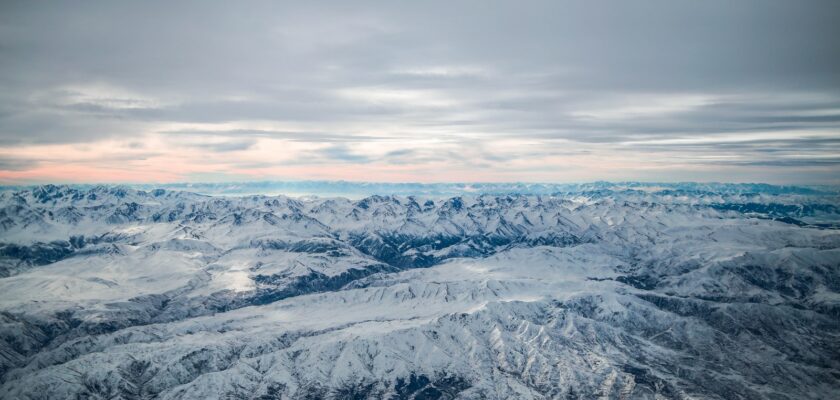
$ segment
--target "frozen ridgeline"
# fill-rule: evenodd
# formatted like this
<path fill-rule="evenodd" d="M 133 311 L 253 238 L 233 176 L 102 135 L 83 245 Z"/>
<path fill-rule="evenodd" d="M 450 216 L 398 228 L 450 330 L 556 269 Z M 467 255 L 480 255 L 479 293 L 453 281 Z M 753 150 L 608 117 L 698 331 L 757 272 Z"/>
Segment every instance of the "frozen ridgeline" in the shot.
<path fill-rule="evenodd" d="M 534 195 L 373 196 L 360 199 L 297 199 L 280 196 L 210 197 L 179 191 L 101 187 L 79 188 L 47 186 L 0 193 L 0 399 L 124 398 L 201 399 L 394 398 L 769 398 L 836 398 L 840 392 L 840 231 L 835 230 L 840 216 L 837 193 L 758 185 L 743 187 L 721 185 L 661 187 L 599 184 L 573 191 Z"/>

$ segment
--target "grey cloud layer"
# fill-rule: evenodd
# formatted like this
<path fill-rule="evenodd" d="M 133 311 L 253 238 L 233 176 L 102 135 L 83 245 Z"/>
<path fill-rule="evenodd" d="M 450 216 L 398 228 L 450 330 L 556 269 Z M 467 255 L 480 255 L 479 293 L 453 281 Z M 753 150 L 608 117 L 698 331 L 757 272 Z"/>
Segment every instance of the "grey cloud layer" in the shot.
<path fill-rule="evenodd" d="M 546 140 L 545 153 L 562 155 L 569 145 L 551 144 L 553 139 L 582 144 L 583 152 L 611 145 L 681 157 L 739 150 L 753 165 L 836 165 L 837 143 L 823 136 L 840 132 L 840 55 L 835 46 L 840 33 L 840 5 L 835 1 L 753 1 L 733 2 L 616 1 L 466 2 L 310 3 L 258 2 L 236 7 L 227 2 L 59 3 L 2 2 L 0 15 L 0 146 L 10 147 L 36 143 L 78 143 L 143 134 L 226 136 L 230 141 L 205 144 L 208 151 L 248 150 L 259 137 L 332 144 L 316 156 L 345 163 L 368 163 L 374 158 L 346 145 L 426 134 L 469 147 L 483 139 Z M 159 130 L 160 123 L 225 123 L 240 121 L 262 121 L 303 124 L 309 128 L 291 131 L 269 129 Z M 428 149 L 407 148 L 384 158 L 394 163 L 429 159 Z M 750 134 L 803 131 L 801 137 L 772 140 Z M 710 138 L 702 144 L 667 143 L 672 139 Z M 714 138 L 741 134 L 745 140 L 734 144 Z M 7 161 L 11 168 L 23 168 L 27 163 Z M 813 157 L 791 159 L 801 151 Z M 485 162 L 501 156 L 487 152 Z"/>

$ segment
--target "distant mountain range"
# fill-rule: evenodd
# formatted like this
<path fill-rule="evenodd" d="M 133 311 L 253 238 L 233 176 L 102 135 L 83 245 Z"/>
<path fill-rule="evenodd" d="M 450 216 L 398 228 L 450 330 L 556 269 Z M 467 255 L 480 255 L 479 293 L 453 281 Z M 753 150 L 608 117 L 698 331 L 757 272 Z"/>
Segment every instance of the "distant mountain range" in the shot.
<path fill-rule="evenodd" d="M 758 183 L 693 183 L 603 182 L 555 184 L 539 183 L 391 183 L 334 181 L 254 181 L 249 182 L 195 183 L 145 184 L 123 185 L 119 187 L 143 190 L 165 189 L 212 195 L 251 195 L 255 194 L 304 196 L 309 195 L 359 198 L 375 195 L 402 195 L 447 196 L 493 194 L 515 194 L 534 195 L 565 194 L 608 190 L 615 191 L 658 191 L 667 190 L 685 192 L 697 192 L 733 194 L 783 194 L 836 195 L 840 194 L 840 187 L 823 185 L 797 186 L 781 186 Z M 20 191 L 33 188 L 25 186 L 0 186 L 0 190 Z M 102 185 L 79 184 L 69 186 L 77 189 L 88 190 Z"/>
<path fill-rule="evenodd" d="M 260 183 L 144 186 L 42 186 L 0 190 L 0 398 L 245 399 L 415 399 L 694 398 L 825 399 L 840 394 L 840 194 L 832 187 L 799 187 L 756 184 L 641 183 L 535 184 L 364 184 L 341 182 Z M 318 194 L 307 197 L 248 194 L 274 192 Z"/>

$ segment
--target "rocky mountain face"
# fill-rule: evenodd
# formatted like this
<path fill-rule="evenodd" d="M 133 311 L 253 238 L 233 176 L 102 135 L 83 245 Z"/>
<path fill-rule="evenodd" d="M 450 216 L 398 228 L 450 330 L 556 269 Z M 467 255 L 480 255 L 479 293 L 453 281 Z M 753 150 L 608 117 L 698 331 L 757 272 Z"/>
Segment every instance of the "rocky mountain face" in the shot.
<path fill-rule="evenodd" d="M 840 397 L 840 199 L 836 194 L 759 185 L 646 187 L 640 184 L 615 187 L 601 184 L 541 195 L 371 196 L 359 200 L 273 196 L 211 197 L 180 191 L 98 187 L 45 186 L 0 192 L 0 398 L 17 399 L 440 399 L 655 399 L 820 399 Z"/>

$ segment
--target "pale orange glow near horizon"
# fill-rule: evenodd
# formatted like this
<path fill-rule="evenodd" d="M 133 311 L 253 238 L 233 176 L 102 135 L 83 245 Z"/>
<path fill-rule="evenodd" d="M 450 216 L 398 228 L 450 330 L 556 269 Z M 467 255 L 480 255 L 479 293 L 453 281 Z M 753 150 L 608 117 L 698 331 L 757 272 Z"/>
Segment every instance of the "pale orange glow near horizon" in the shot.
<path fill-rule="evenodd" d="M 714 162 L 738 160 L 742 157 L 734 152 L 709 155 L 684 154 L 684 161 L 671 154 L 664 156 L 656 152 L 624 151 L 611 145 L 589 144 L 586 148 L 577 144 L 503 139 L 482 141 L 479 147 L 456 142 L 446 143 L 385 141 L 376 143 L 344 144 L 337 150 L 334 144 L 315 143 L 259 138 L 240 148 L 212 151 L 212 146 L 224 146 L 230 139 L 209 141 L 201 137 L 171 139 L 165 135 L 151 134 L 142 138 L 144 145 L 137 146 L 137 139 L 125 140 L 111 139 L 82 145 L 74 144 L 36 145 L 0 150 L 0 157 L 26 157 L 39 159 L 38 164 L 26 169 L 0 171 L 0 184 L 60 183 L 161 183 L 219 181 L 288 180 L 334 180 L 376 182 L 578 182 L 600 180 L 656 179 L 665 175 L 679 176 L 678 180 L 714 181 L 727 179 L 733 181 L 756 181 L 766 173 L 765 168 L 744 168 L 737 174 L 728 173 Z M 764 179 L 770 183 L 787 183 L 785 174 L 778 180 Z M 435 157 L 435 152 L 444 152 L 444 157 Z M 395 159 L 393 153 L 404 159 Z"/>

